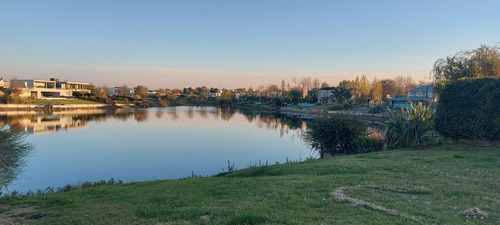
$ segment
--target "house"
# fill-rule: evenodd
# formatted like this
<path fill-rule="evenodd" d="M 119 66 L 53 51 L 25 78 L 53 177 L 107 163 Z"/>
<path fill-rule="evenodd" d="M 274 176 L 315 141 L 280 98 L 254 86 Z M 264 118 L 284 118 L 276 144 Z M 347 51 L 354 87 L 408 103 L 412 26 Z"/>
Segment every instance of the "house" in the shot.
<path fill-rule="evenodd" d="M 211 89 L 208 93 L 207 97 L 209 98 L 213 98 L 220 97 L 222 94 L 222 90 L 215 88 L 216 89 Z"/>
<path fill-rule="evenodd" d="M 11 81 L 10 91 L 15 88 L 20 90 L 19 96 L 24 97 L 34 97 L 38 99 L 46 97 L 69 97 L 73 96 L 73 92 L 82 92 L 89 93 L 90 91 L 88 88 L 89 84 L 90 83 L 61 81 L 57 78 L 52 78 L 49 80 L 21 79 L 22 80 Z"/>
<path fill-rule="evenodd" d="M 10 86 L 10 82 L 6 81 L 5 81 L 4 77 L 0 77 L 0 87 L 5 88 L 9 88 Z"/>
<path fill-rule="evenodd" d="M 317 103 L 324 104 L 334 104 L 335 102 L 333 91 L 335 89 L 332 87 L 324 87 L 318 90 L 318 99 Z"/>
<path fill-rule="evenodd" d="M 435 107 L 435 97 L 433 91 L 433 85 L 423 85 L 425 86 L 420 86 L 412 89 L 406 92 L 406 95 L 404 96 L 397 97 L 394 92 L 392 99 L 389 99 L 389 106 L 393 106 L 393 108 L 406 108 L 410 102 L 411 103 L 414 104 L 421 103 L 425 105 L 430 105 L 431 107 Z"/>
<path fill-rule="evenodd" d="M 133 97 L 135 93 L 135 92 L 134 88 L 130 88 L 123 86 L 125 87 L 116 87 L 108 88 L 108 96 L 112 96 L 114 95 L 119 96 L 124 94 L 119 92 L 122 88 L 124 90 L 121 90 L 125 92 L 125 96 L 129 97 Z"/>
<path fill-rule="evenodd" d="M 237 92 L 233 91 L 232 94 L 233 98 L 238 101 L 242 101 L 244 100 L 244 96 L 245 96 L 243 92 Z"/>

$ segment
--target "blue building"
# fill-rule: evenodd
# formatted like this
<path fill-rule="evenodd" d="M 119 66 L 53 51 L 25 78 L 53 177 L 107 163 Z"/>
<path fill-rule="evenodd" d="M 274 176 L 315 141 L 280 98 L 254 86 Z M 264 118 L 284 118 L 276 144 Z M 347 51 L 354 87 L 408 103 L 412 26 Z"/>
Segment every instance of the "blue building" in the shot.
<path fill-rule="evenodd" d="M 430 105 L 432 107 L 430 108 L 435 108 L 435 96 L 433 92 L 433 85 L 423 85 L 425 86 L 420 86 L 412 89 L 406 92 L 406 96 L 404 96 L 396 97 L 394 93 L 393 96 L 389 101 L 389 106 L 392 106 L 394 108 L 405 108 L 410 105 L 408 104 L 413 104 L 415 105 L 419 103 L 421 103 L 426 106 Z"/>

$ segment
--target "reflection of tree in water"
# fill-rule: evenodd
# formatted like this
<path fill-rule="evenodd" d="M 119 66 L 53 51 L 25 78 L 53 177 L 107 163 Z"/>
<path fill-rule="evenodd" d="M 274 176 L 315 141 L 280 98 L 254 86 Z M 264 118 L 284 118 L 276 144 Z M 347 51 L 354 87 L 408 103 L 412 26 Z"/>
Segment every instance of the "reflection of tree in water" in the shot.
<path fill-rule="evenodd" d="M 24 142 L 24 135 L 19 131 L 14 130 L 10 129 L 0 128 L 0 187 L 0 195 L 1 193 L 1 189 L 5 188 L 21 174 L 23 169 L 25 166 L 25 159 L 31 152 L 33 148 L 31 144 Z"/>
<path fill-rule="evenodd" d="M 134 118 L 135 118 L 137 122 L 143 122 L 147 120 L 148 118 L 148 110 L 135 110 L 134 113 Z"/>
<path fill-rule="evenodd" d="M 189 119 L 192 119 L 194 114 L 193 107 L 189 107 L 186 111 L 186 114 Z"/>
<path fill-rule="evenodd" d="M 132 113 L 130 110 L 126 109 L 115 109 L 117 110 L 113 110 L 111 114 L 113 117 L 122 121 L 127 121 L 128 117 L 129 119 Z"/>
<path fill-rule="evenodd" d="M 167 112 L 169 114 L 170 114 L 171 117 L 173 121 L 177 121 L 179 118 L 178 114 L 177 113 L 177 108 L 175 107 L 171 108 L 169 108 Z"/>
<path fill-rule="evenodd" d="M 225 107 L 227 108 L 218 108 L 220 113 L 220 117 L 224 120 L 229 121 L 231 119 L 235 112 L 233 108 L 229 107 Z"/>
<path fill-rule="evenodd" d="M 258 127 L 267 129 L 272 130 L 279 130 L 281 138 L 286 134 L 288 134 L 291 130 L 296 131 L 296 135 L 300 136 L 306 127 L 306 123 L 297 117 L 295 116 L 290 116 L 278 113 L 270 112 L 258 112 L 251 110 L 239 110 L 240 113 L 244 115 L 247 120 L 251 123 L 255 123 Z"/>
<path fill-rule="evenodd" d="M 162 118 L 164 112 L 162 110 L 158 110 L 155 112 L 155 116 L 158 118 Z"/>
<path fill-rule="evenodd" d="M 203 118 L 207 118 L 207 107 L 203 107 L 198 110 L 198 111 L 201 117 Z"/>

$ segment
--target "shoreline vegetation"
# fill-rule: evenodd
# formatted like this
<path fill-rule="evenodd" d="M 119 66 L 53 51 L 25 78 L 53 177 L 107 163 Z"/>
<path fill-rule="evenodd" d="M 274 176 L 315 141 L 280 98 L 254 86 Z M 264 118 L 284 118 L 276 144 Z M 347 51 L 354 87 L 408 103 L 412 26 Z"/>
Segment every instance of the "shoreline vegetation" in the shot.
<path fill-rule="evenodd" d="M 20 223 L 34 222 L 38 224 L 79 224 L 83 223 L 120 224 L 140 223 L 155 224 L 315 224 L 336 222 L 350 224 L 493 224 L 500 221 L 500 201 L 496 195 L 500 190 L 498 183 L 500 171 L 500 146 L 499 142 L 459 141 L 436 146 L 421 147 L 417 149 L 400 149 L 292 163 L 258 166 L 201 178 L 196 176 L 177 180 L 164 180 L 126 183 L 116 182 L 87 182 L 79 188 L 66 187 L 66 191 L 25 196 L 14 195 L 0 199 L 0 222 L 5 223 L 16 221 Z"/>

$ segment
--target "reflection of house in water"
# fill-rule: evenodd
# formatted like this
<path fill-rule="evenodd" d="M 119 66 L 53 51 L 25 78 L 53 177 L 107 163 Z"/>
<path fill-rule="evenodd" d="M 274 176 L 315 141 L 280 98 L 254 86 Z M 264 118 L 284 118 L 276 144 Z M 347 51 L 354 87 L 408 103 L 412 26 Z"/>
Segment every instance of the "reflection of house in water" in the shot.
<path fill-rule="evenodd" d="M 71 130 L 80 129 L 86 129 L 89 127 L 85 124 L 89 118 L 85 117 L 89 115 L 105 115 L 106 111 L 104 110 L 76 110 L 74 111 L 66 111 L 58 113 L 48 114 L 33 112 L 0 112 L 1 120 L 12 128 L 18 129 L 26 133 L 35 134 L 39 134 Z"/>
<path fill-rule="evenodd" d="M 51 132 L 58 132 L 62 130 L 66 131 L 76 129 L 85 129 L 89 127 L 85 125 L 85 121 L 79 119 L 75 119 L 70 115 L 48 115 L 41 117 L 36 117 L 28 119 L 24 119 L 20 121 L 22 126 L 24 124 L 24 132 L 34 134 L 39 134 Z"/>

